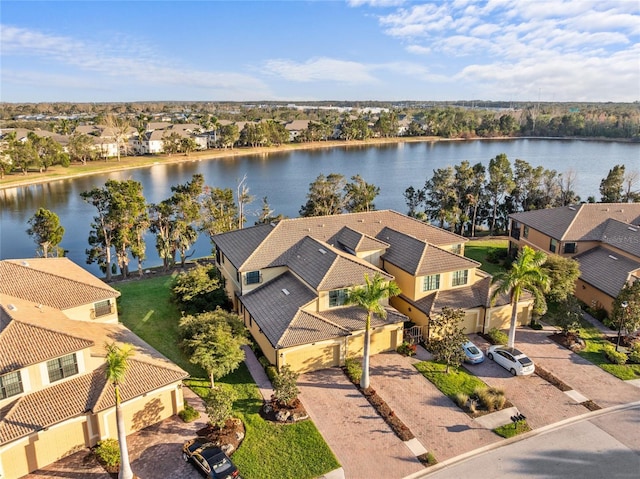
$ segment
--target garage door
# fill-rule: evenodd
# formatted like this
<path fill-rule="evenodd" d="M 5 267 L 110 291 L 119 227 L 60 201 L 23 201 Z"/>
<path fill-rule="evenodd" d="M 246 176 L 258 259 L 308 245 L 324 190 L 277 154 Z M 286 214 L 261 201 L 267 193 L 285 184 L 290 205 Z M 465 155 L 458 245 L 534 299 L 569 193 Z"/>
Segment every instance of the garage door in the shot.
<path fill-rule="evenodd" d="M 310 345 L 301 349 L 285 353 L 283 356 L 283 364 L 289 364 L 293 370 L 300 372 L 304 372 L 328 368 L 340 365 L 340 348 L 339 344 L 332 344 L 328 345 Z"/>

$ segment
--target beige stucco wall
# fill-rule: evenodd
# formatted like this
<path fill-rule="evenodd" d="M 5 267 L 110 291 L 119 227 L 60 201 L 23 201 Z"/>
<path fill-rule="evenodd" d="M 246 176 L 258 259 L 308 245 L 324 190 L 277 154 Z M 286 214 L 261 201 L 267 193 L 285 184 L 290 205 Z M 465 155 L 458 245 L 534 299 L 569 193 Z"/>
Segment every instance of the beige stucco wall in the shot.
<path fill-rule="evenodd" d="M 390 299 L 390 304 L 397 310 L 401 313 L 407 316 L 411 321 L 417 325 L 424 326 L 428 325 L 428 318 L 426 314 L 416 308 L 406 301 L 399 297 L 394 297 Z"/>
<path fill-rule="evenodd" d="M 111 307 L 111 314 L 108 314 L 95 319 L 95 314 L 93 313 L 94 307 L 93 303 L 63 310 L 64 314 L 71 319 L 83 321 L 94 321 L 108 323 L 118 323 L 118 317 L 115 297 L 109 299 Z"/>
<path fill-rule="evenodd" d="M 387 351 L 394 350 L 398 347 L 402 339 L 402 333 L 403 323 L 393 324 L 372 328 L 370 338 L 370 354 L 372 355 Z M 347 357 L 362 357 L 364 350 L 364 330 L 352 333 L 354 334 L 347 337 L 347 346 L 346 351 Z"/>
<path fill-rule="evenodd" d="M 487 332 L 491 329 L 495 328 L 500 329 L 508 329 L 510 325 L 512 310 L 512 304 L 494 307 L 487 309 L 485 319 L 485 332 Z M 531 319 L 532 301 L 522 301 L 518 303 L 517 318 L 517 326 L 528 325 Z"/>
<path fill-rule="evenodd" d="M 274 348 L 264 334 L 260 330 L 256 322 L 251 320 L 250 314 L 245 310 L 242 315 L 246 329 L 247 328 L 265 356 L 271 364 L 276 364 L 276 353 Z"/>
<path fill-rule="evenodd" d="M 242 294 L 245 294 L 252 290 L 257 288 L 265 284 L 279 276 L 289 270 L 285 267 L 278 267 L 276 268 L 271 268 L 260 270 L 261 278 L 262 279 L 260 283 L 258 283 L 247 285 L 245 280 L 247 272 L 241 272 L 242 290 Z"/>
<path fill-rule="evenodd" d="M 613 298 L 600 290 L 583 281 L 581 278 L 576 281 L 576 288 L 574 294 L 577 298 L 593 308 L 603 307 L 609 314 L 612 314 L 614 298 Z"/>
<path fill-rule="evenodd" d="M 289 348 L 279 350 L 280 357 L 279 362 L 280 367 L 286 364 L 290 365 L 291 369 L 300 373 L 310 371 L 328 368 L 344 364 L 344 339 L 331 339 L 333 340 L 323 341 L 317 343 Z"/>

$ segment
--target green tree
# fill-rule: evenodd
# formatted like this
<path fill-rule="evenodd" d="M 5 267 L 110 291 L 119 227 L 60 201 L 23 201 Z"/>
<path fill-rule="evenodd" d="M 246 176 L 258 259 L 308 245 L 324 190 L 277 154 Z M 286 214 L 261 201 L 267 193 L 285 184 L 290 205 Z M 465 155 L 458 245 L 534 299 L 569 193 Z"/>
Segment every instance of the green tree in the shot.
<path fill-rule="evenodd" d="M 162 139 L 163 145 L 163 152 L 170 156 L 180 151 L 181 142 L 182 138 L 177 132 L 174 131 L 169 134 L 164 134 Z"/>
<path fill-rule="evenodd" d="M 575 259 L 567 258 L 555 254 L 547 256 L 542 268 L 549 279 L 549 289 L 546 295 L 547 299 L 554 302 L 560 302 L 564 301 L 574 293 L 576 282 L 580 275 L 579 263 Z"/>
<path fill-rule="evenodd" d="M 407 215 L 411 217 L 416 217 L 424 213 L 417 209 L 425 202 L 426 198 L 424 189 L 418 189 L 416 190 L 413 186 L 409 186 L 404 193 L 405 200 L 408 207 L 408 211 Z"/>
<path fill-rule="evenodd" d="M 445 373 L 449 373 L 450 366 L 458 368 L 464 360 L 465 356 L 462 346 L 468 339 L 464 332 L 463 324 L 465 313 L 463 309 L 453 309 L 448 307 L 444 307 L 441 313 L 430 316 L 429 327 L 430 334 L 429 343 L 429 348 L 433 355 L 435 360 L 446 364 L 446 368 Z"/>
<path fill-rule="evenodd" d="M 27 175 L 29 168 L 38 164 L 38 154 L 32 142 L 28 138 L 25 142 L 17 140 L 11 141 L 8 151 L 8 155 L 13 166 L 21 171 L 23 175 Z"/>
<path fill-rule="evenodd" d="M 280 368 L 280 371 L 276 375 L 272 382 L 274 392 L 273 396 L 281 405 L 287 405 L 297 398 L 299 391 L 296 384 L 299 374 L 292 370 L 288 363 Z"/>
<path fill-rule="evenodd" d="M 249 194 L 249 189 L 246 183 L 246 174 L 238 183 L 236 191 L 237 191 L 237 199 L 238 209 L 237 207 L 238 215 L 238 229 L 242 229 L 246 220 L 246 215 L 245 210 L 246 206 L 254 201 L 255 197 Z"/>
<path fill-rule="evenodd" d="M 187 250 L 196 242 L 198 235 L 198 229 L 201 223 L 201 210 L 202 198 L 204 190 L 204 176 L 201 174 L 194 174 L 190 182 L 170 187 L 173 194 L 170 200 L 173 204 L 174 222 L 173 232 L 174 232 L 172 239 L 175 244 L 175 249 L 180 255 L 181 266 L 183 269 L 187 258 Z"/>
<path fill-rule="evenodd" d="M 380 192 L 380 188 L 373 184 L 367 183 L 359 174 L 351 177 L 352 182 L 346 183 L 344 190 L 345 210 L 350 213 L 374 211 L 375 207 L 374 201 Z"/>
<path fill-rule="evenodd" d="M 433 177 L 426 181 L 424 189 L 426 197 L 426 212 L 430 220 L 438 222 L 442 229 L 447 222 L 450 228 L 454 229 L 455 225 L 459 222 L 461 211 L 459 205 L 459 200 L 456 194 L 456 184 L 454 168 L 450 166 L 433 170 Z"/>
<path fill-rule="evenodd" d="M 230 231 L 237 229 L 238 221 L 238 210 L 234 198 L 233 191 L 229 188 L 224 189 L 218 188 L 205 187 L 202 205 L 201 218 L 202 222 L 200 226 L 201 230 L 206 232 L 212 241 L 214 235 Z"/>
<path fill-rule="evenodd" d="M 536 308 L 540 310 L 545 303 L 544 294 L 548 289 L 550 281 L 542 266 L 548 257 L 542 252 L 534 250 L 528 246 L 524 246 L 517 256 L 508 271 L 498 273 L 493 278 L 492 283 L 498 285 L 491 294 L 491 301 L 494 302 L 499 295 L 508 294 L 512 309 L 508 343 L 508 347 L 514 347 L 517 318 L 518 303 L 525 289 L 534 295 Z"/>
<path fill-rule="evenodd" d="M 274 210 L 269 206 L 267 195 L 262 200 L 262 207 L 258 219 L 255 223 L 255 225 L 261 224 L 265 224 L 276 223 L 283 219 L 283 215 L 281 214 L 274 216 Z"/>
<path fill-rule="evenodd" d="M 640 280 L 637 280 L 632 283 L 626 283 L 614 301 L 613 305 L 612 314 L 609 322 L 612 327 L 617 327 L 620 331 L 624 329 L 629 335 L 640 329 Z"/>
<path fill-rule="evenodd" d="M 39 208 L 35 214 L 28 220 L 29 227 L 26 232 L 34 241 L 38 247 L 37 251 L 41 253 L 43 257 L 47 258 L 50 251 L 54 252 L 56 256 L 59 256 L 59 250 L 58 246 L 62 240 L 65 230 L 60 224 L 59 217 L 53 212 L 44 208 Z"/>
<path fill-rule="evenodd" d="M 126 343 L 118 346 L 114 342 L 105 344 L 106 354 L 106 375 L 107 381 L 113 385 L 115 396 L 115 401 L 116 421 L 118 440 L 120 448 L 120 465 L 118 477 L 122 479 L 133 479 L 133 474 L 130 464 L 126 438 L 126 431 L 121 404 L 121 400 L 120 387 L 125 380 L 130 358 L 134 353 L 134 349 L 132 345 Z"/>
<path fill-rule="evenodd" d="M 189 314 L 196 314 L 216 309 L 219 306 L 225 306 L 227 302 L 227 297 L 222 276 L 218 270 L 211 264 L 203 264 L 197 263 L 195 267 L 182 272 L 175 277 L 173 285 L 171 289 L 173 300 L 184 313 Z"/>
<path fill-rule="evenodd" d="M 105 122 L 108 129 L 108 136 L 113 137 L 116 142 L 117 160 L 119 163 L 121 156 L 121 149 L 123 146 L 126 154 L 127 150 L 127 143 L 130 125 L 128 119 L 114 115 L 109 115 L 105 118 Z"/>
<path fill-rule="evenodd" d="M 563 334 L 567 335 L 571 330 L 577 330 L 580 326 L 580 322 L 583 317 L 583 312 L 579 302 L 573 295 L 568 295 L 566 298 L 558 302 L 555 311 L 550 316 L 554 323 L 562 329 Z"/>
<path fill-rule="evenodd" d="M 40 170 L 40 172 L 47 171 L 50 166 L 55 165 L 61 165 L 65 167 L 69 167 L 69 157 L 63 150 L 62 146 L 51 137 L 43 136 L 38 136 L 33 132 L 28 133 L 28 140 L 31 142 L 36 153 L 36 163 Z"/>
<path fill-rule="evenodd" d="M 88 265 L 97 262 L 103 272 L 105 272 L 107 281 L 111 280 L 112 249 L 118 224 L 118 218 L 113 213 L 111 205 L 111 197 L 108 185 L 103 188 L 96 187 L 91 190 L 83 192 L 80 195 L 83 200 L 92 205 L 97 209 L 98 215 L 94 216 L 88 240 L 90 248 L 86 250 Z M 108 182 L 117 180 L 108 180 Z"/>
<path fill-rule="evenodd" d="M 362 375 L 360 385 L 363 389 L 369 388 L 370 336 L 371 321 L 373 313 L 382 318 L 386 318 L 387 312 L 381 301 L 390 297 L 398 295 L 401 291 L 397 284 L 384 278 L 380 273 L 376 273 L 372 279 L 366 273 L 364 277 L 365 282 L 365 286 L 358 286 L 350 290 L 347 295 L 345 303 L 355 305 L 365 310 L 366 314 L 364 345 L 362 368 Z"/>
<path fill-rule="evenodd" d="M 309 217 L 341 214 L 345 206 L 345 200 L 343 194 L 346 183 L 344 176 L 336 173 L 332 173 L 327 176 L 321 174 L 310 185 L 306 204 L 302 206 L 299 212 L 302 217 Z"/>
<path fill-rule="evenodd" d="M 606 178 L 602 179 L 600 185 L 601 202 L 606 203 L 616 203 L 622 201 L 624 180 L 625 176 L 625 165 L 615 165 L 609 172 Z"/>
<path fill-rule="evenodd" d="M 495 234 L 498 209 L 505 195 L 510 194 L 514 187 L 513 174 L 509 160 L 505 154 L 500 154 L 490 160 L 488 170 L 489 174 L 489 178 L 487 183 L 485 189 L 489 197 L 492 209 L 492 213 L 490 225 L 490 234 Z"/>
<path fill-rule="evenodd" d="M 240 138 L 240 133 L 237 124 L 230 124 L 228 125 L 222 125 L 220 128 L 218 138 L 218 142 L 224 149 L 229 148 L 233 149 L 233 146 L 237 143 Z"/>
<path fill-rule="evenodd" d="M 72 160 L 80 161 L 84 165 L 86 165 L 87 161 L 94 159 L 95 155 L 94 142 L 91 136 L 83 133 L 74 132 L 69 138 L 68 148 L 69 154 Z"/>
<path fill-rule="evenodd" d="M 194 138 L 190 137 L 186 137 L 181 139 L 180 144 L 180 151 L 181 151 L 186 155 L 184 156 L 189 156 L 191 152 L 196 150 L 198 149 L 198 145 Z"/>
<path fill-rule="evenodd" d="M 234 371 L 244 359 L 244 351 L 241 346 L 248 344 L 247 336 L 234 330 L 232 320 L 238 321 L 236 316 L 219 308 L 214 311 L 200 314 L 195 316 L 186 316 L 181 319 L 179 327 L 183 336 L 183 346 L 186 352 L 190 357 L 190 362 L 201 367 L 206 371 L 210 378 L 211 388 L 215 387 L 214 381 Z"/>
<path fill-rule="evenodd" d="M 206 410 L 210 423 L 214 426 L 220 429 L 223 429 L 228 419 L 232 417 L 233 407 L 234 402 L 238 397 L 234 390 L 230 387 L 224 384 L 211 388 L 206 399 Z"/>
<path fill-rule="evenodd" d="M 166 271 L 175 264 L 176 245 L 173 240 L 176 235 L 174 231 L 176 224 L 174 217 L 175 205 L 168 199 L 156 204 L 149 205 L 149 216 L 150 224 L 149 228 L 152 233 L 156 235 L 156 249 L 163 262 L 163 271 Z"/>

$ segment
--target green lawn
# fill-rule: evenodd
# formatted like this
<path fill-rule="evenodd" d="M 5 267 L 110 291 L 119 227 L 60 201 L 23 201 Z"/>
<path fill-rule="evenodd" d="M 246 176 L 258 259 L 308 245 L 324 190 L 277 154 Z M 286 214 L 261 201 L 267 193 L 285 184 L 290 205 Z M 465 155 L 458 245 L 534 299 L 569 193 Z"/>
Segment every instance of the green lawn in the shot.
<path fill-rule="evenodd" d="M 466 243 L 464 248 L 465 256 L 481 263 L 480 269 L 493 275 L 505 269 L 500 265 L 491 263 L 487 260 L 487 256 L 491 250 L 496 249 L 502 250 L 506 252 L 508 248 L 508 240 L 474 240 Z"/>
<path fill-rule="evenodd" d="M 281 425 L 266 421 L 258 414 L 263 399 L 243 362 L 240 368 L 219 381 L 233 386 L 239 398 L 234 404 L 234 415 L 245 423 L 246 436 L 240 448 L 233 454 L 233 459 L 246 479 L 261 479 L 267 477 L 290 479 L 315 478 L 339 467 L 338 462 L 312 421 L 308 420 L 293 424 Z M 209 384 L 205 374 L 200 368 L 190 363 L 178 346 L 177 324 L 181 314 L 169 300 L 169 289 L 172 282 L 172 276 L 160 276 L 140 281 L 136 280 L 112 285 L 123 294 L 118 301 L 121 321 L 144 340 L 191 374 L 185 383 L 202 397 L 206 396 Z"/>
<path fill-rule="evenodd" d="M 473 395 L 474 391 L 477 389 L 487 388 L 486 384 L 475 376 L 469 373 L 462 367 L 456 369 L 450 367 L 449 374 L 445 373 L 446 365 L 431 361 L 425 361 L 415 364 L 416 369 L 442 392 L 453 400 L 458 393 L 463 393 L 469 396 Z"/>

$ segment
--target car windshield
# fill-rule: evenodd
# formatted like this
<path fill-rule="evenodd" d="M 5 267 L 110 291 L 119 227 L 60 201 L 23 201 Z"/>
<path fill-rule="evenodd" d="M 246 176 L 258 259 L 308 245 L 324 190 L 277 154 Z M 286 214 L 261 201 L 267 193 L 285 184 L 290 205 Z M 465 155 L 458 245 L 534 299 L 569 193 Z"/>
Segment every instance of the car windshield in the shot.
<path fill-rule="evenodd" d="M 220 473 L 225 471 L 231 468 L 232 466 L 231 462 L 227 459 L 225 458 L 220 461 L 212 465 L 213 470 L 217 473 Z"/>
<path fill-rule="evenodd" d="M 478 348 L 474 345 L 467 346 L 468 353 L 475 355 L 480 354 L 480 352 Z"/>
<path fill-rule="evenodd" d="M 526 367 L 531 365 L 533 364 L 531 360 L 529 358 L 525 356 L 526 357 L 519 358 L 518 360 L 522 365 Z"/>

